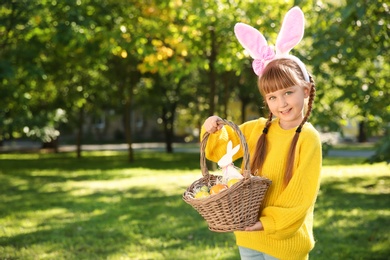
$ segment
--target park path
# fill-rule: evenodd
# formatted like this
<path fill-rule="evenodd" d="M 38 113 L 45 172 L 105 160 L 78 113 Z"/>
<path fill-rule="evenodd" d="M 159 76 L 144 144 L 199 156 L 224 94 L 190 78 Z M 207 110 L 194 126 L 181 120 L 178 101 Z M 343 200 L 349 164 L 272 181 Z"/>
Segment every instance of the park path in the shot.
<path fill-rule="evenodd" d="M 41 143 L 39 142 L 17 142 L 12 143 L 5 143 L 5 145 L 0 148 L 0 152 L 30 151 L 32 151 L 40 149 Z M 327 156 L 332 157 L 360 157 L 367 158 L 371 157 L 374 153 L 374 151 L 360 150 L 334 150 L 330 149 Z M 90 144 L 82 145 L 82 151 L 106 150 L 123 151 L 128 149 L 127 143 L 122 143 L 120 144 Z M 133 143 L 132 147 L 134 150 L 153 151 L 158 151 L 165 152 L 165 143 Z M 183 143 L 174 143 L 173 146 L 174 152 L 189 152 L 194 153 L 199 152 L 199 144 L 191 143 L 187 144 Z M 59 152 L 69 152 L 76 151 L 76 145 L 59 145 Z"/>

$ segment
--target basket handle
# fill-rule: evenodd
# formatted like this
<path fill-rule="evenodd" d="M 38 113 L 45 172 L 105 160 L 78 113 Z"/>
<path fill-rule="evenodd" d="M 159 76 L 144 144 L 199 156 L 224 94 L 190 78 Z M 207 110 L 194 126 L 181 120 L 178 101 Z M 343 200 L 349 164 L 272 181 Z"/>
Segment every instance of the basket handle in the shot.
<path fill-rule="evenodd" d="M 223 119 L 222 118 L 222 123 L 231 127 L 239 137 L 241 145 L 242 148 L 244 152 L 243 161 L 243 174 L 244 178 L 248 179 L 251 177 L 250 164 L 250 160 L 249 151 L 247 143 L 243 134 L 237 125 L 230 121 Z M 203 136 L 203 138 L 201 142 L 200 157 L 200 163 L 202 174 L 208 181 L 210 176 L 206 163 L 205 148 L 210 134 L 207 131 Z"/>

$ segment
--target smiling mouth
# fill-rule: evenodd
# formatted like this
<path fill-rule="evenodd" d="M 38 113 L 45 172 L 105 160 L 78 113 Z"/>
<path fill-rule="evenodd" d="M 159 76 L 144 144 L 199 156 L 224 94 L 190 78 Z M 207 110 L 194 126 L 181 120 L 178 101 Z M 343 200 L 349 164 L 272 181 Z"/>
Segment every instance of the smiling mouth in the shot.
<path fill-rule="evenodd" d="M 287 114 L 292 110 L 290 107 L 290 109 L 282 111 L 279 112 L 282 114 Z"/>

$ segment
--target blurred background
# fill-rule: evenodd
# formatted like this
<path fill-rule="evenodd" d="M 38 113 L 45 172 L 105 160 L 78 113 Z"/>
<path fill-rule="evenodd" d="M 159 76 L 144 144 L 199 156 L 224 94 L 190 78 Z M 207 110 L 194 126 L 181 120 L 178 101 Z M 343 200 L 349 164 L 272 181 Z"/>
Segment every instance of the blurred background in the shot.
<path fill-rule="evenodd" d="M 134 143 L 161 142 L 168 153 L 173 152 L 173 142 L 192 143 L 199 141 L 199 130 L 205 118 L 215 113 L 238 124 L 268 114 L 256 85 L 256 77 L 251 68 L 251 59 L 239 44 L 233 33 L 233 25 L 239 21 L 252 25 L 264 34 L 270 44 L 274 44 L 285 13 L 295 5 L 301 6 L 306 18 L 305 35 L 302 41 L 292 52 L 304 62 L 316 81 L 317 93 L 315 108 L 310 121 L 322 134 L 324 144 L 332 145 L 338 142 L 378 142 L 377 160 L 388 160 L 390 152 L 389 127 L 390 37 L 389 4 L 386 0 L 343 1 L 329 0 L 286 1 L 190 0 L 146 0 L 142 1 L 126 0 L 3 0 L 0 7 L 0 149 L 17 144 L 39 143 L 40 147 L 57 149 L 60 144 L 75 144 L 80 157 L 82 144 L 124 143 L 128 145 L 130 161 Z"/>

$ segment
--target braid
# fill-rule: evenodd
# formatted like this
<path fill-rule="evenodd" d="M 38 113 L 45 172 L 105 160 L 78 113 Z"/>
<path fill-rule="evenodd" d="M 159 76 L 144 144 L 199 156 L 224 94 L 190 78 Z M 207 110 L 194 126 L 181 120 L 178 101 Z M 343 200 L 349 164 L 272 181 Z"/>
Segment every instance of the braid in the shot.
<path fill-rule="evenodd" d="M 285 186 L 287 186 L 292 177 L 295 155 L 296 145 L 301 131 L 303 126 L 307 121 L 311 114 L 311 112 L 313 108 L 313 103 L 315 96 L 316 92 L 315 85 L 313 78 L 309 75 L 310 81 L 310 90 L 308 104 L 308 108 L 304 117 L 302 121 L 296 130 L 296 131 L 291 144 L 288 155 L 288 159 L 284 178 L 284 182 Z"/>
<path fill-rule="evenodd" d="M 313 78 L 309 75 L 310 83 L 310 91 L 309 95 L 308 106 L 307 111 L 299 127 L 302 128 L 303 124 L 308 121 L 309 118 L 311 114 L 313 107 L 313 102 L 316 94 L 316 90 L 315 85 Z"/>
<path fill-rule="evenodd" d="M 265 128 L 269 129 L 270 126 L 272 121 L 273 115 L 270 111 L 268 118 L 268 120 L 267 120 Z"/>
<path fill-rule="evenodd" d="M 263 164 L 265 159 L 266 149 L 266 134 L 267 134 L 272 122 L 273 114 L 270 112 L 266 123 L 262 133 L 260 136 L 256 145 L 256 149 L 251 163 L 251 169 L 255 171 L 258 169 L 262 167 Z M 253 173 L 255 176 L 255 172 Z"/>

